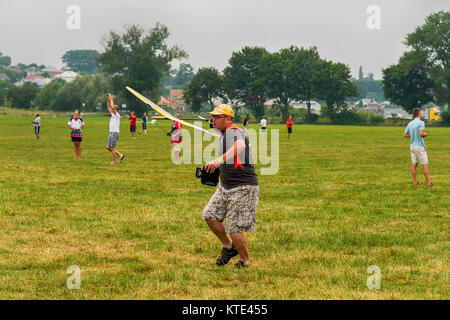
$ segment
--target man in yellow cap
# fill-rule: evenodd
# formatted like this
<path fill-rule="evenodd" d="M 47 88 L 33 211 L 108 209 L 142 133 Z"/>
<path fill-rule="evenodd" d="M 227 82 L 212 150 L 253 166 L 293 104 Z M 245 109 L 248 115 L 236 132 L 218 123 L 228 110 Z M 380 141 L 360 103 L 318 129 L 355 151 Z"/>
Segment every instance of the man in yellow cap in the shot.
<path fill-rule="evenodd" d="M 251 262 L 249 256 L 247 242 L 244 232 L 254 232 L 256 221 L 256 211 L 259 198 L 259 187 L 257 177 L 251 156 L 251 147 L 248 139 L 243 131 L 233 123 L 234 119 L 234 112 L 229 105 L 221 104 L 211 111 L 213 127 L 221 132 L 219 143 L 219 157 L 205 165 L 205 170 L 211 173 L 220 168 L 220 183 L 215 192 L 203 210 L 203 217 L 211 230 L 219 239 L 223 247 L 220 255 L 216 262 L 217 265 L 222 266 L 228 263 L 231 258 L 239 254 L 240 258 L 239 262 L 235 264 L 235 268 L 244 268 L 249 266 Z M 222 223 L 226 219 L 226 226 Z"/>

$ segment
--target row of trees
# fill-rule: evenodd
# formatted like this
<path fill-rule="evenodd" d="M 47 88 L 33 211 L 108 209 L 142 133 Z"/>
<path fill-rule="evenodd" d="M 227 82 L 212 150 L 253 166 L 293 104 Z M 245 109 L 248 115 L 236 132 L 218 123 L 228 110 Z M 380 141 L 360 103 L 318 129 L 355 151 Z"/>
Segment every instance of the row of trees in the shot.
<path fill-rule="evenodd" d="M 107 91 L 116 92 L 118 104 L 126 103 L 130 109 L 142 112 L 146 107 L 125 89 L 126 84 L 157 101 L 165 85 L 181 86 L 188 81 L 184 89 L 186 102 L 190 104 L 193 111 L 198 111 L 203 103 L 212 106 L 217 97 L 234 106 L 238 111 L 245 106 L 260 120 L 266 109 L 263 104 L 270 99 L 274 99 L 283 119 L 287 117 L 288 107 L 294 99 L 305 101 L 308 107 L 308 122 L 311 118 L 310 101 L 316 99 L 326 103 L 330 118 L 336 118 L 345 109 L 347 97 L 358 98 L 358 88 L 361 94 L 379 91 L 380 83 L 374 83 L 373 76 L 364 78 L 361 67 L 359 80 L 352 81 L 349 68 L 343 64 L 322 59 L 316 48 L 300 48 L 293 46 L 272 53 L 261 47 L 247 47 L 232 53 L 227 65 L 221 72 L 213 67 L 200 68 L 195 75 L 192 66 L 183 63 L 175 72 L 169 68 L 174 60 L 187 58 L 186 52 L 176 46 L 171 47 L 166 43 L 169 36 L 168 28 L 158 23 L 154 28 L 147 31 L 135 24 L 121 33 L 111 32 L 105 40 L 103 54 L 90 50 L 75 50 L 66 52 L 62 60 L 73 69 L 98 70 L 102 75 L 84 76 L 71 83 L 54 81 L 40 90 L 29 84 L 20 89 L 5 82 L 0 83 L 0 100 L 7 96 L 12 106 L 30 107 L 32 102 L 38 106 L 60 110 L 74 109 L 84 103 L 92 108 L 102 101 Z M 386 98 L 410 111 L 431 101 L 440 104 L 450 103 L 450 73 L 448 65 L 450 60 L 448 45 L 450 25 L 450 12 L 438 12 L 427 17 L 426 23 L 407 36 L 405 43 L 411 48 L 400 59 L 398 63 L 383 70 L 383 92 Z M 10 58 L 0 55 L 0 61 L 5 65 L 10 64 Z M 26 99 L 18 98 L 23 93 Z"/>
<path fill-rule="evenodd" d="M 58 110 L 72 110 L 85 105 L 88 111 L 93 109 L 100 103 L 104 104 L 106 92 L 115 92 L 117 104 L 127 104 L 128 108 L 141 113 L 147 108 L 125 89 L 125 85 L 130 86 L 156 100 L 160 94 L 164 76 L 169 72 L 172 60 L 186 58 L 187 54 L 177 46 L 169 47 L 166 42 L 169 35 L 167 27 L 157 23 L 155 27 L 147 31 L 136 25 L 131 26 L 122 35 L 112 31 L 104 43 L 104 52 L 100 54 L 92 50 L 74 50 L 66 52 L 63 57 L 63 62 L 73 70 L 84 71 L 83 76 L 78 77 L 70 83 L 66 83 L 62 80 L 54 80 L 40 90 L 36 84 L 26 83 L 21 87 L 15 86 L 6 81 L 0 85 L 0 94 L 7 98 L 10 106 L 20 108 L 29 108 L 33 106 Z M 182 65 L 179 73 L 175 74 L 174 78 L 183 81 L 183 76 L 189 76 L 189 65 Z M 87 74 L 97 69 L 101 74 L 93 75 Z"/>
<path fill-rule="evenodd" d="M 214 99 L 219 98 L 231 104 L 237 109 L 246 106 L 258 120 L 265 114 L 265 108 L 264 103 L 270 99 L 274 99 L 279 109 L 283 120 L 287 119 L 289 106 L 293 100 L 305 100 L 308 108 L 308 123 L 311 118 L 310 103 L 312 99 L 324 100 L 328 107 L 329 115 L 333 119 L 339 111 L 345 107 L 345 98 L 357 95 L 356 87 L 351 80 L 350 69 L 346 65 L 325 60 L 320 58 L 317 48 L 300 48 L 293 46 L 282 49 L 278 52 L 272 53 L 261 47 L 245 47 L 241 50 L 233 53 L 222 73 L 212 67 L 200 68 L 185 88 L 185 101 L 192 106 L 193 111 L 198 111 L 202 102 L 209 103 L 212 109 Z"/>
<path fill-rule="evenodd" d="M 64 111 L 78 109 L 85 111 L 95 111 L 96 106 L 105 104 L 105 97 L 110 85 L 107 79 L 101 75 L 89 76 L 91 75 L 79 76 L 73 81 L 68 83 L 61 79 L 56 79 L 47 85 L 40 89 L 36 84 L 27 82 L 22 86 L 17 86 L 11 85 L 5 88 L 0 81 L 0 97 L 7 98 L 11 107 L 16 108 L 24 108 L 26 109 L 34 107 L 59 111 Z"/>
<path fill-rule="evenodd" d="M 450 106 L 450 12 L 441 11 L 430 15 L 426 19 L 425 24 L 416 28 L 415 32 L 407 35 L 405 43 L 410 49 L 402 55 L 398 63 L 383 70 L 383 88 L 385 96 L 393 102 L 401 106 L 410 113 L 413 108 L 419 107 L 432 101 L 437 104 Z"/>

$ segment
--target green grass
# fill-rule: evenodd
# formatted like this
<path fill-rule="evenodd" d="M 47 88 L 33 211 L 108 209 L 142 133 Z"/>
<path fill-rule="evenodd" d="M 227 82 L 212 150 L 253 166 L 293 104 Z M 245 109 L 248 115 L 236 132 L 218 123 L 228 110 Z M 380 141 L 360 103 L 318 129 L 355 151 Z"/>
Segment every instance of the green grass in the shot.
<path fill-rule="evenodd" d="M 291 139 L 287 141 L 285 126 L 269 126 L 280 129 L 280 169 L 277 175 L 259 176 L 260 190 L 256 232 L 248 235 L 250 254 L 254 262 L 249 270 L 234 270 L 231 263 L 221 269 L 214 264 L 221 246 L 202 219 L 202 211 L 215 189 L 202 185 L 194 176 L 195 165 L 176 165 L 171 162 L 168 138 L 158 128 L 149 126 L 149 134 L 131 141 L 127 122 L 123 118 L 118 149 L 127 155 L 123 164 L 110 165 L 110 153 L 105 150 L 109 118 L 87 116 L 82 147 L 82 159 L 76 161 L 65 117 L 42 117 L 41 140 L 35 141 L 30 117 L 2 115 L 0 121 L 0 299 L 449 299 L 450 128 L 431 128 L 427 143 L 431 177 L 436 187 L 426 188 L 420 167 L 421 186 L 413 186 L 410 177 L 409 142 L 402 137 L 403 129 L 391 127 L 321 126 L 295 126 Z M 70 290 L 66 287 L 67 269 L 71 264 L 81 267 L 81 290 Z M 370 290 L 366 287 L 367 269 L 371 264 L 381 267 L 381 290 Z M 170 126 L 168 122 L 159 121 L 160 125 Z"/>

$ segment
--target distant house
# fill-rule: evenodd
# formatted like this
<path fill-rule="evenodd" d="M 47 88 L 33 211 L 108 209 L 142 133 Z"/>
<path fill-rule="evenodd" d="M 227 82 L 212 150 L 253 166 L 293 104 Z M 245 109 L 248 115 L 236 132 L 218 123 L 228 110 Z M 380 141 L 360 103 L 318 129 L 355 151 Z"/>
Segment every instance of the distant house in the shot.
<path fill-rule="evenodd" d="M 26 83 L 34 83 L 41 87 L 46 85 L 51 82 L 51 79 L 47 78 L 43 78 L 42 76 L 38 75 L 30 75 L 32 76 L 28 76 L 20 81 L 15 83 L 14 85 L 19 86 L 21 86 Z"/>
<path fill-rule="evenodd" d="M 9 76 L 3 73 L 0 73 L 0 81 L 5 80 L 10 80 Z"/>
<path fill-rule="evenodd" d="M 79 74 L 75 72 L 71 71 L 64 71 L 64 72 L 60 74 L 55 76 L 54 79 L 62 79 L 66 81 L 66 82 L 70 82 L 74 80 Z"/>
<path fill-rule="evenodd" d="M 412 119 L 412 118 L 411 114 L 400 108 L 393 108 L 391 109 L 385 109 L 384 112 L 384 119 L 395 119 L 393 118 L 402 119 Z"/>
<path fill-rule="evenodd" d="M 16 73 L 21 74 L 23 72 L 20 68 L 12 66 L 7 67 L 6 69 Z"/>
<path fill-rule="evenodd" d="M 31 75 L 43 74 L 42 73 L 42 72 L 39 68 L 35 67 L 30 67 L 24 70 L 28 76 Z"/>
<path fill-rule="evenodd" d="M 42 75 L 38 74 L 32 74 L 34 75 L 29 75 L 24 78 L 24 80 L 42 79 L 43 77 Z"/>
<path fill-rule="evenodd" d="M 310 108 L 312 113 L 320 115 L 321 113 L 321 104 L 315 101 L 311 100 L 310 103 Z M 300 102 L 294 101 L 290 104 L 296 109 L 307 109 L 307 103 L 303 101 L 298 101 Z"/>
<path fill-rule="evenodd" d="M 169 98 L 170 106 L 173 110 L 181 111 L 185 111 L 187 110 L 187 106 L 183 99 L 183 91 L 181 90 L 174 89 L 170 89 L 170 94 Z"/>
<path fill-rule="evenodd" d="M 364 98 L 356 103 L 356 105 L 362 105 L 362 109 L 365 110 L 375 112 L 373 113 L 378 113 L 380 110 L 380 104 L 374 99 L 370 99 Z"/>
<path fill-rule="evenodd" d="M 50 75 L 50 78 L 53 78 L 58 75 L 62 73 L 62 72 L 64 72 L 59 69 L 51 66 L 46 67 L 41 71 L 46 72 Z"/>
<path fill-rule="evenodd" d="M 315 101 L 311 100 L 310 103 L 311 112 L 320 115 L 321 113 L 321 104 Z M 296 109 L 307 109 L 307 105 L 306 102 L 302 101 L 291 101 L 290 104 L 292 106 Z M 264 103 L 265 108 L 266 107 L 271 107 L 275 104 L 275 100 L 272 99 L 268 100 Z"/>

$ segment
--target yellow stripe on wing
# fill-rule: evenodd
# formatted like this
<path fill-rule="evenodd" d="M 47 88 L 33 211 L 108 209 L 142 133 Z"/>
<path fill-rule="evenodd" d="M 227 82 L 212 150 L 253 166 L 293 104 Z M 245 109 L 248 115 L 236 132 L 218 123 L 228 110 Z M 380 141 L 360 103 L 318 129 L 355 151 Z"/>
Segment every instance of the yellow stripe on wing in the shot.
<path fill-rule="evenodd" d="M 178 119 L 166 111 L 138 92 L 131 88 L 127 86 L 126 85 L 126 89 L 129 91 L 146 104 L 165 117 L 171 120 L 178 122 L 195 129 L 200 130 L 206 133 L 214 136 L 219 137 L 219 135 L 213 132 L 191 124 L 182 120 Z"/>

